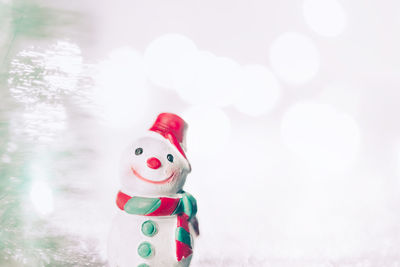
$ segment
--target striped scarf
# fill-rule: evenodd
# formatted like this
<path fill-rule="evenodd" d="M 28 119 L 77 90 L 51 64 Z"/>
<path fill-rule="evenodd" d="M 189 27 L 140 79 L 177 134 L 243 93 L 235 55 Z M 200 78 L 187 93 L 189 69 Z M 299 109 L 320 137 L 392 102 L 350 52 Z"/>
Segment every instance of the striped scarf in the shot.
<path fill-rule="evenodd" d="M 185 192 L 181 193 L 179 198 L 175 198 L 163 197 L 153 198 L 134 196 L 132 197 L 119 191 L 116 202 L 118 207 L 122 210 L 130 214 L 149 216 L 166 216 L 177 215 L 177 227 L 175 232 L 176 252 L 177 261 L 181 261 L 182 258 L 186 258 L 192 254 L 191 236 L 189 229 L 189 220 L 196 215 L 197 209 L 196 200 L 189 194 Z"/>

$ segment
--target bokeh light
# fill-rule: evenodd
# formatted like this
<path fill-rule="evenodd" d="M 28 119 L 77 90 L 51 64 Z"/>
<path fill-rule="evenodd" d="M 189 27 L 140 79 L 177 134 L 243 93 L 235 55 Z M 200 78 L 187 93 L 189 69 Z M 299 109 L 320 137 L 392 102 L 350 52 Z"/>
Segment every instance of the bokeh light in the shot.
<path fill-rule="evenodd" d="M 347 19 L 345 11 L 339 1 L 335 0 L 305 0 L 303 4 L 303 12 L 305 20 L 308 26 L 317 33 L 323 36 L 328 37 L 334 37 L 342 33 L 345 28 L 347 23 Z"/>
<path fill-rule="evenodd" d="M 184 87 L 186 80 L 191 80 L 193 77 L 193 66 L 197 52 L 196 44 L 191 40 L 183 35 L 170 33 L 163 35 L 152 41 L 147 47 L 144 54 L 144 63 L 145 71 L 150 81 L 161 87 L 173 89 L 178 85 Z"/>
<path fill-rule="evenodd" d="M 30 193 L 30 198 L 34 206 L 34 207 L 38 214 L 42 215 L 46 215 L 50 213 L 54 210 L 53 195 L 52 191 L 50 187 L 47 182 L 41 180 L 37 180 L 33 182 Z"/>
<path fill-rule="evenodd" d="M 277 103 L 281 95 L 279 83 L 272 72 L 262 65 L 250 65 L 243 67 L 241 74 L 241 89 L 240 94 L 236 101 L 235 106 L 240 112 L 254 116 L 261 115 L 271 110 Z"/>
<path fill-rule="evenodd" d="M 147 48 L 144 57 L 145 71 L 150 81 L 159 86 L 175 90 L 184 101 L 193 105 L 208 105 L 216 107 L 224 107 L 234 104 L 238 110 L 246 114 L 255 116 L 265 113 L 274 107 L 280 96 L 278 83 L 273 74 L 265 67 L 258 65 L 243 67 L 233 59 L 225 57 L 219 57 L 210 52 L 206 51 L 197 50 L 196 46 L 193 41 L 183 35 L 175 34 L 165 34 L 151 42 Z"/>
<path fill-rule="evenodd" d="M 187 136 L 187 147 L 190 155 L 203 155 L 207 157 L 216 155 L 228 144 L 231 132 L 231 126 L 229 117 L 221 109 L 208 106 L 195 106 L 190 108 L 183 113 L 183 118 L 189 125 L 189 132 Z"/>
<path fill-rule="evenodd" d="M 278 76 L 286 82 L 292 84 L 299 84 L 304 83 L 312 79 L 318 71 L 319 67 L 319 54 L 316 46 L 310 38 L 302 34 L 293 32 L 288 32 L 281 35 L 276 39 L 275 39 L 271 45 L 269 53 L 270 62 L 271 66 Z"/>
<path fill-rule="evenodd" d="M 143 68 L 143 59 L 140 53 L 128 47 L 124 47 L 112 51 L 107 59 L 101 62 L 98 67 L 98 72 L 95 78 L 94 99 L 98 109 L 95 109 L 94 112 L 99 112 L 99 117 L 103 118 L 105 125 L 115 128 L 129 128 L 134 123 L 141 119 L 145 112 L 149 102 L 149 95 L 146 83 L 146 79 Z"/>
<path fill-rule="evenodd" d="M 187 37 L 177 34 L 166 34 L 159 37 L 150 43 L 146 49 L 144 57 L 145 72 L 150 81 L 159 86 L 177 91 L 180 97 L 186 102 L 193 105 L 200 104 L 211 105 L 220 107 L 229 105 L 233 103 L 237 96 L 240 84 L 239 79 L 240 65 L 231 58 L 219 57 L 207 51 L 201 51 L 197 49 L 195 43 Z"/>
<path fill-rule="evenodd" d="M 199 51 L 193 61 L 193 69 L 192 67 L 193 74 L 182 78 L 188 81 L 176 87 L 176 89 L 183 100 L 191 104 L 207 104 L 215 106 L 226 106 L 232 104 L 236 98 L 241 85 L 239 81 L 240 77 L 240 65 L 230 58 L 218 57 L 209 52 L 203 51 Z M 187 77 L 194 77 L 190 82 Z"/>
<path fill-rule="evenodd" d="M 324 104 L 329 104 L 340 110 L 345 112 L 353 116 L 358 115 L 360 110 L 361 92 L 360 88 L 356 85 L 342 82 L 332 82 L 323 87 L 321 91 L 317 94 L 314 100 Z"/>
<path fill-rule="evenodd" d="M 355 160 L 357 154 L 360 141 L 360 135 L 358 126 L 355 120 L 346 114 L 336 110 L 330 105 L 319 104 L 310 102 L 299 103 L 291 107 L 284 115 L 281 126 L 281 132 L 284 143 L 292 152 L 302 158 L 311 168 L 319 170 L 341 170 L 346 167 Z"/>

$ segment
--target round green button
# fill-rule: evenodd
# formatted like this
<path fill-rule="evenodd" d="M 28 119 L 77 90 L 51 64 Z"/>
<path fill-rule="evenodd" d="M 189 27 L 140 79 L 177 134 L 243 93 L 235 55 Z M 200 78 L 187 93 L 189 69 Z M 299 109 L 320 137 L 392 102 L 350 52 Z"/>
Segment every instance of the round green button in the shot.
<path fill-rule="evenodd" d="M 142 242 L 138 247 L 138 254 L 143 258 L 148 258 L 153 255 L 153 250 L 152 245 L 148 242 Z"/>
<path fill-rule="evenodd" d="M 157 227 L 154 221 L 148 220 L 143 223 L 141 229 L 143 234 L 149 237 L 150 237 L 154 236 L 157 232 Z"/>
<path fill-rule="evenodd" d="M 140 264 L 136 267 L 149 267 L 149 265 L 144 263 Z"/>

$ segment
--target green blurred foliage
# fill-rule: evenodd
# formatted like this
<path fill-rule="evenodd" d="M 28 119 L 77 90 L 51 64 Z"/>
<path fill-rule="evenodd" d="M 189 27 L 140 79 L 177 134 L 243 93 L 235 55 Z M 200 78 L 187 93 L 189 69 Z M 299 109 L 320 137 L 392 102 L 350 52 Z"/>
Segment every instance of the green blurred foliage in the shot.
<path fill-rule="evenodd" d="M 65 33 L 65 29 L 79 22 L 79 15 L 66 11 L 46 7 L 31 0 L 17 0 L 0 4 L 0 159 L 0 266 L 103 266 L 104 262 L 99 258 L 94 247 L 86 243 L 83 250 L 80 238 L 61 233 L 52 227 L 47 218 L 40 217 L 32 209 L 29 197 L 29 192 L 33 177 L 30 167 L 30 161 L 39 155 L 34 152 L 37 147 L 36 143 L 25 139 L 21 136 L 15 136 L 12 130 L 12 123 L 24 107 L 10 96 L 8 83 L 10 76 L 10 63 L 18 51 L 39 41 L 51 43 L 55 40 L 69 38 Z M 35 72 L 30 74 L 36 82 L 43 79 L 43 70 L 32 61 L 22 63 L 31 65 Z M 45 148 L 50 157 L 57 158 L 57 155 L 68 155 L 69 151 L 54 151 L 50 148 Z M 27 77 L 23 76 L 13 77 L 16 81 L 23 83 Z M 4 155 L 11 160 L 2 161 Z M 9 150 L 11 144 L 18 148 Z M 55 188 L 55 191 L 62 191 L 64 188 Z M 39 102 L 44 100 L 39 98 Z"/>

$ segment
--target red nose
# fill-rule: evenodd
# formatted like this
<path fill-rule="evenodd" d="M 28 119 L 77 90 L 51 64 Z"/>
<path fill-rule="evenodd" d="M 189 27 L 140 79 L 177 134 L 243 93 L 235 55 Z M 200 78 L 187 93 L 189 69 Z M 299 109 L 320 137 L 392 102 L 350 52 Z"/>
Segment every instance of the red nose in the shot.
<path fill-rule="evenodd" d="M 150 157 L 147 161 L 147 166 L 150 168 L 154 169 L 158 169 L 161 165 L 161 163 L 157 158 L 153 157 L 151 159 Z"/>

